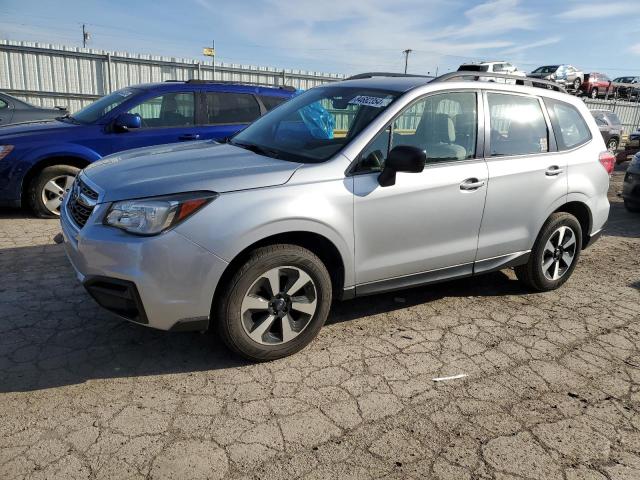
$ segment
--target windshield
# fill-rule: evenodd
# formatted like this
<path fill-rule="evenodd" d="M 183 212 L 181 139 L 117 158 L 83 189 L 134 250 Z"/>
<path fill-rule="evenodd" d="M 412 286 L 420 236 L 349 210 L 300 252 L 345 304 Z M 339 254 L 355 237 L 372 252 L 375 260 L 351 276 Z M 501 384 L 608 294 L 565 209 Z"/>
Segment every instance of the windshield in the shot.
<path fill-rule="evenodd" d="M 531 73 L 548 73 L 548 74 L 556 72 L 556 71 L 560 67 L 556 66 L 544 66 L 536 69 Z"/>
<path fill-rule="evenodd" d="M 620 77 L 613 81 L 615 81 L 621 83 L 632 83 L 634 79 L 634 77 Z"/>
<path fill-rule="evenodd" d="M 329 159 L 345 146 L 367 126 L 398 97 L 400 93 L 376 89 L 336 86 L 314 88 L 288 101 L 259 119 L 237 134 L 229 142 L 233 144 L 269 156 L 297 162 L 321 162 Z"/>
<path fill-rule="evenodd" d="M 139 93 L 139 90 L 131 88 L 124 88 L 126 89 L 119 90 L 101 98 L 71 115 L 70 117 L 78 122 L 87 124 L 96 122 L 98 120 L 111 110 L 127 100 L 133 95 Z"/>

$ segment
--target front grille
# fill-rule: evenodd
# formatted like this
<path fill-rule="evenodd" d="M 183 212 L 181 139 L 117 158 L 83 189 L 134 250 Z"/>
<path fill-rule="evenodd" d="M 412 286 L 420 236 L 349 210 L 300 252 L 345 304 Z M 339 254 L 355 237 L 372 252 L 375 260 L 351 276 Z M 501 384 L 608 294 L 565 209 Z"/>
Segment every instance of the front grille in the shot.
<path fill-rule="evenodd" d="M 69 194 L 70 196 L 67 205 L 67 210 L 76 225 L 80 228 L 84 227 L 96 204 L 98 197 L 98 193 L 93 190 L 81 180 L 77 178 Z"/>

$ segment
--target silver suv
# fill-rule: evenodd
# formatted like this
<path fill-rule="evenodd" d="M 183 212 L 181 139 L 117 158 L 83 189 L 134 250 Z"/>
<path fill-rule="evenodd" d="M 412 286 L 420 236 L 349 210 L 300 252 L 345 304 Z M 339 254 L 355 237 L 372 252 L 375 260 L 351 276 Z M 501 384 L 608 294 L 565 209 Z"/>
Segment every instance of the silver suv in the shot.
<path fill-rule="evenodd" d="M 207 141 L 139 149 L 110 156 L 84 169 L 64 201 L 61 218 L 67 254 L 85 288 L 100 305 L 128 320 L 163 330 L 216 330 L 229 347 L 249 359 L 276 359 L 300 350 L 315 337 L 327 318 L 332 301 L 421 285 L 513 267 L 518 278 L 533 291 L 547 291 L 559 287 L 572 275 L 581 251 L 598 237 L 608 217 L 607 189 L 615 158 L 607 151 L 595 121 L 582 101 L 552 88 L 471 81 L 462 73 L 448 74 L 438 79 L 370 74 L 308 90 L 259 119 L 223 144 Z"/>

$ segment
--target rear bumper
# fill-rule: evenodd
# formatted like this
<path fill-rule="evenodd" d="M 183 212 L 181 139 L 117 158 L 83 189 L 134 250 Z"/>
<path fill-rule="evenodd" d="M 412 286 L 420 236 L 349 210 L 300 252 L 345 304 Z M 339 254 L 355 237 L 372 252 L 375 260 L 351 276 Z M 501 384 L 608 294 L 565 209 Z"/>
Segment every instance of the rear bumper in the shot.
<path fill-rule="evenodd" d="M 104 213 L 101 204 L 96 208 L 84 228 L 78 230 L 66 214 L 66 204 L 63 204 L 61 219 L 65 250 L 79 280 L 98 304 L 120 317 L 136 323 L 163 330 L 205 330 L 208 324 L 215 289 L 228 263 L 173 230 L 153 237 L 138 237 L 104 225 L 94 219 Z"/>

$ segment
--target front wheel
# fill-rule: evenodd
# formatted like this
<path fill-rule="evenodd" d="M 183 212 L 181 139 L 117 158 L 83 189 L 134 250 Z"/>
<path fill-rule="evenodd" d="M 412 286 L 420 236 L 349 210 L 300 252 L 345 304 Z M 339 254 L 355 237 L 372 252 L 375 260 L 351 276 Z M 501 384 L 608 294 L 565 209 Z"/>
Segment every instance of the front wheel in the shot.
<path fill-rule="evenodd" d="M 556 289 L 566 282 L 572 274 L 578 260 L 582 245 L 582 230 L 579 222 L 573 215 L 563 212 L 559 212 L 551 215 L 542 228 L 532 250 L 528 263 L 515 268 L 516 277 L 528 287 L 537 291 L 547 291 Z"/>
<path fill-rule="evenodd" d="M 330 276 L 323 262 L 309 250 L 296 245 L 280 244 L 256 249 L 223 287 L 214 307 L 214 319 L 218 333 L 228 348 L 248 359 L 260 361 L 276 359 L 290 355 L 302 349 L 314 339 L 326 320 L 332 300 L 332 285 Z"/>
<path fill-rule="evenodd" d="M 41 218 L 52 218 L 60 216 L 60 209 L 64 194 L 69 191 L 80 169 L 69 165 L 54 165 L 43 169 L 34 179 L 29 187 L 28 196 L 30 207 L 37 216 Z"/>
<path fill-rule="evenodd" d="M 593 99 L 596 99 L 598 96 L 598 90 L 597 88 L 593 88 L 590 93 L 590 97 Z"/>

